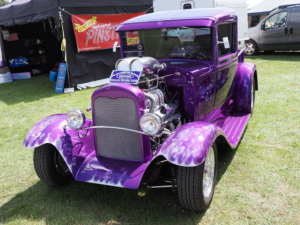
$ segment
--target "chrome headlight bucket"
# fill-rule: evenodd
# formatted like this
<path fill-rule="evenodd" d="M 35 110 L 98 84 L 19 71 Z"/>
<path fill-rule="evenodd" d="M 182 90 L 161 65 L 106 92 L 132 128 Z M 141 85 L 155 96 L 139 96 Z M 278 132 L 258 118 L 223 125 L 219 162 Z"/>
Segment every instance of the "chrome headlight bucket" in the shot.
<path fill-rule="evenodd" d="M 142 62 L 138 59 L 136 59 L 132 61 L 130 65 L 130 69 L 133 71 L 142 71 L 144 70 L 144 66 Z"/>
<path fill-rule="evenodd" d="M 142 72 L 147 74 L 148 72 L 157 70 L 158 69 L 165 69 L 166 67 L 166 65 L 165 64 L 161 64 L 155 59 L 151 57 L 141 57 L 134 59 L 130 64 L 130 69 L 134 71 L 142 71 Z"/>
<path fill-rule="evenodd" d="M 140 127 L 144 133 L 148 134 L 149 135 L 153 135 L 157 134 L 160 130 L 162 125 L 162 122 L 160 117 L 152 113 L 147 113 L 141 117 L 139 123 Z"/>
<path fill-rule="evenodd" d="M 116 62 L 115 67 L 115 69 L 121 71 L 129 71 L 130 69 L 130 64 L 132 61 L 133 60 L 137 58 L 138 57 L 129 57 L 127 58 L 120 59 Z"/>
<path fill-rule="evenodd" d="M 69 125 L 72 129 L 77 130 L 81 128 L 85 122 L 86 118 L 84 114 L 81 110 L 75 109 L 69 111 L 66 116 L 66 119 Z"/>

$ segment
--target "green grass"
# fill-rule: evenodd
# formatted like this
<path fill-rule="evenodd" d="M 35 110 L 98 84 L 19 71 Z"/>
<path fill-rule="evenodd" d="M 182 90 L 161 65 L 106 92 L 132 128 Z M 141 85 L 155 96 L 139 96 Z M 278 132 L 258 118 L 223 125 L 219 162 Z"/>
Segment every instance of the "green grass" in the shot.
<path fill-rule="evenodd" d="M 181 207 L 176 196 L 169 190 L 133 190 L 123 189 L 73 181 L 69 186 L 62 188 L 51 188 L 40 181 L 34 172 L 32 158 L 33 149 L 27 149 L 22 146 L 23 139 L 30 128 L 42 118 L 55 113 L 64 113 L 73 108 L 78 108 L 82 110 L 91 105 L 90 97 L 94 89 L 89 89 L 68 94 L 58 94 L 54 92 L 54 83 L 50 82 L 46 76 L 41 76 L 26 80 L 21 80 L 10 83 L 0 84 L 0 166 L 0 224 L 179 224 L 300 224 L 300 143 L 299 139 L 300 123 L 300 53 L 279 53 L 271 54 L 263 54 L 253 57 L 248 57 L 245 61 L 255 63 L 257 67 L 259 80 L 259 90 L 256 94 L 256 101 L 255 110 L 241 143 L 236 150 L 223 149 L 220 155 L 218 180 L 213 201 L 209 209 L 202 213 L 197 213 L 186 210 Z"/>

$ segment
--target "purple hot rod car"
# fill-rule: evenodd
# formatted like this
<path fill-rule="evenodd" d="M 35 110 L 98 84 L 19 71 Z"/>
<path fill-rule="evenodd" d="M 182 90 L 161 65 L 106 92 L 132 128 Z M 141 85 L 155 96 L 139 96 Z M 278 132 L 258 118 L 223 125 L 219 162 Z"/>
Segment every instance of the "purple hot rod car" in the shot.
<path fill-rule="evenodd" d="M 237 17 L 234 9 L 200 9 L 182 10 L 148 14 L 134 18 L 122 23 L 117 30 L 119 37 L 122 59 L 118 60 L 110 78 L 110 83 L 95 90 L 91 98 L 91 119 L 86 118 L 81 110 L 72 110 L 65 114 L 52 115 L 41 120 L 29 131 L 24 141 L 24 147 L 34 148 L 34 166 L 37 174 L 41 180 L 50 185 L 57 186 L 65 185 L 73 178 L 78 181 L 135 189 L 144 186 L 151 188 L 170 188 L 177 193 L 181 205 L 188 209 L 199 211 L 207 209 L 213 197 L 216 180 L 217 162 L 217 152 L 222 150 L 219 145 L 227 144 L 233 149 L 239 144 L 253 110 L 255 93 L 258 88 L 256 66 L 250 63 L 244 63 L 243 50 L 238 50 Z M 180 31 L 177 36 L 172 30 Z"/>

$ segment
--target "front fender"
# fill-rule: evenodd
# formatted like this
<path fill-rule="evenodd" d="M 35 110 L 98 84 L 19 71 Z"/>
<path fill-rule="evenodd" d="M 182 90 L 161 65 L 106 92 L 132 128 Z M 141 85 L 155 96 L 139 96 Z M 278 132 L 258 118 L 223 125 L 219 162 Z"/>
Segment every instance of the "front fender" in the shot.
<path fill-rule="evenodd" d="M 60 153 L 66 162 L 73 175 L 75 175 L 78 169 L 74 162 L 74 156 L 78 156 L 78 157 L 83 159 L 88 157 L 92 157 L 95 155 L 94 134 L 92 129 L 88 130 L 80 131 L 79 135 L 84 138 L 79 138 L 78 131 L 74 130 L 67 126 L 66 114 L 57 114 L 45 118 L 40 121 L 31 128 L 27 134 L 25 138 L 23 143 L 24 147 L 29 148 L 34 148 L 48 143 L 54 145 Z M 93 122 L 89 119 L 86 119 L 84 126 L 89 126 Z"/>
<path fill-rule="evenodd" d="M 83 130 L 79 131 L 80 138 L 78 135 L 78 131 L 73 130 L 69 127 L 66 127 L 67 123 L 65 114 L 57 114 L 44 118 L 30 129 L 24 140 L 24 147 L 30 148 L 34 148 L 48 143 L 54 145 L 63 157 L 71 172 L 75 180 L 86 182 L 134 189 L 138 188 L 144 173 L 149 163 L 137 162 L 130 162 L 122 160 L 118 160 L 99 157 L 96 156 L 96 152 L 94 136 L 94 129 Z M 92 126 L 92 120 L 87 119 L 84 127 Z"/>
<path fill-rule="evenodd" d="M 172 135 L 168 137 L 162 145 L 154 155 L 156 157 L 160 156 L 164 156 L 168 161 L 176 165 L 180 166 L 191 167 L 199 165 L 204 161 L 209 150 L 215 141 L 217 137 L 221 135 L 224 136 L 223 131 L 217 126 L 213 124 L 204 122 L 194 122 L 183 125 L 175 131 Z"/>

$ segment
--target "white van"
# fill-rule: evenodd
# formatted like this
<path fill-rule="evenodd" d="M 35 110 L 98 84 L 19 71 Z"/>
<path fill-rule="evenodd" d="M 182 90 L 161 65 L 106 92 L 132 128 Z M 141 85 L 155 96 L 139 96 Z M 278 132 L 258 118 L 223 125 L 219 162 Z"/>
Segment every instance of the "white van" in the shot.
<path fill-rule="evenodd" d="M 250 39 L 245 52 L 246 55 L 254 55 L 258 53 L 258 51 L 265 50 L 265 51 L 286 50 L 300 50 L 300 3 L 298 4 L 284 5 L 280 6 L 266 17 L 254 27 L 249 28 L 249 37 Z"/>

